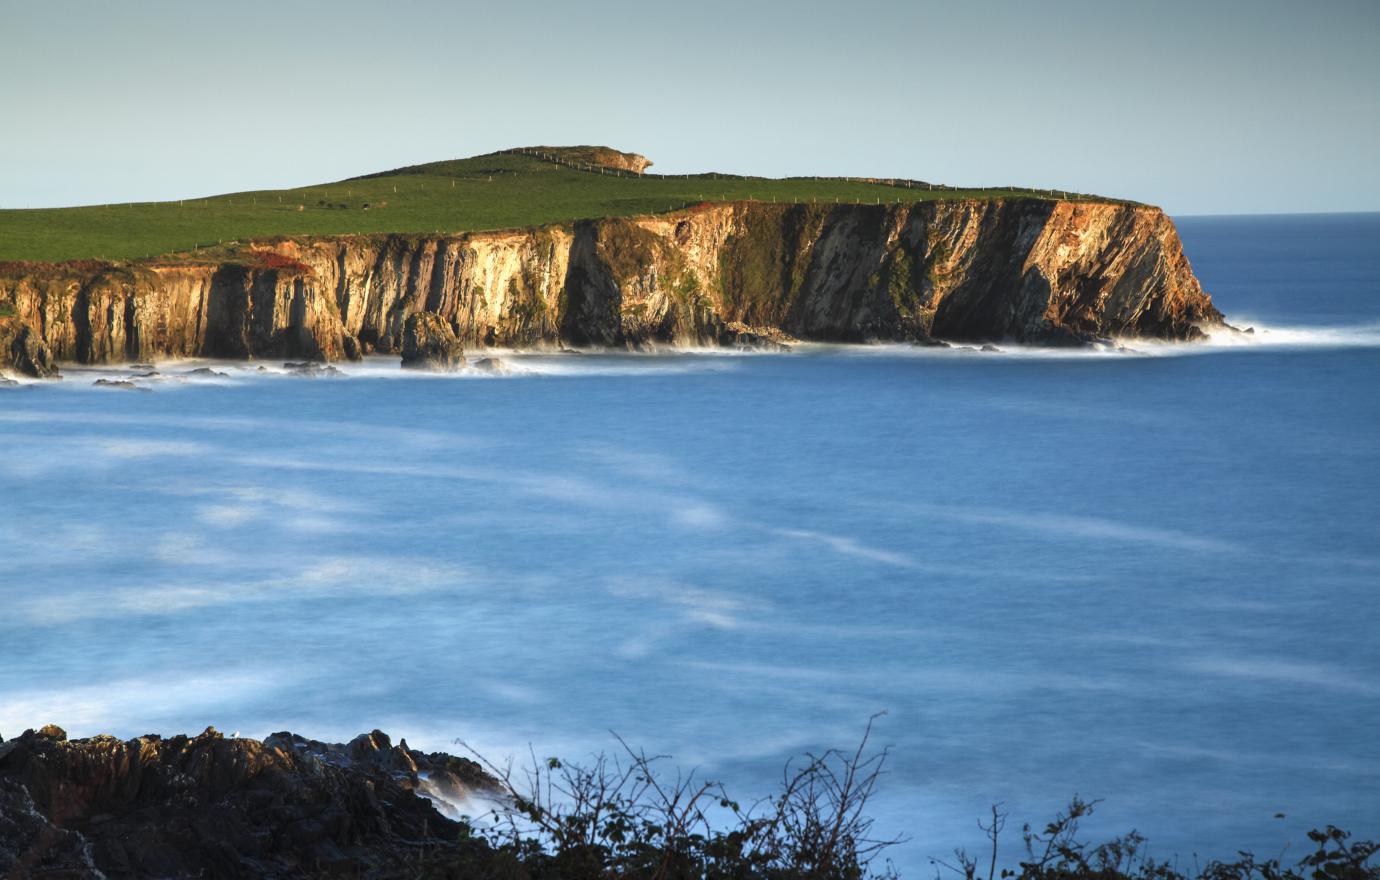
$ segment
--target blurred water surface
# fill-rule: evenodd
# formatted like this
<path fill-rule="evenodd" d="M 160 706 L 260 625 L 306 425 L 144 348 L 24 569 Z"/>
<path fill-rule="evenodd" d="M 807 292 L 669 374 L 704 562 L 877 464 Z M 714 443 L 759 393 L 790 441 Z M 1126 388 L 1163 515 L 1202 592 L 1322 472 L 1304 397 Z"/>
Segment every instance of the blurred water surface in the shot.
<path fill-rule="evenodd" d="M 1196 271 L 1233 322 L 1258 326 L 1254 337 L 1199 346 L 1142 346 L 1139 353 L 816 347 L 786 356 L 716 354 L 511 356 L 514 375 L 492 378 L 418 376 L 374 360 L 335 380 L 307 380 L 225 364 L 226 380 L 166 383 L 145 394 L 92 387 L 93 371 L 69 370 L 66 381 L 0 393 L 0 734 L 55 721 L 75 735 L 195 732 L 209 724 L 255 736 L 282 729 L 338 740 L 378 726 L 416 746 L 448 750 L 461 737 L 490 754 L 584 754 L 615 745 L 608 731 L 728 782 L 743 800 L 767 791 L 789 755 L 855 741 L 869 715 L 885 709 L 877 739 L 894 747 L 877 829 L 914 838 L 893 855 L 909 876 L 929 875 L 925 858 L 983 842 L 973 821 L 998 800 L 1020 820 L 1044 820 L 1073 793 L 1104 799 L 1092 832 L 1143 831 L 1156 853 L 1227 855 L 1240 846 L 1271 855 L 1316 823 L 1380 833 L 1380 251 L 1380 217 L 1188 218 L 1180 227 Z"/>

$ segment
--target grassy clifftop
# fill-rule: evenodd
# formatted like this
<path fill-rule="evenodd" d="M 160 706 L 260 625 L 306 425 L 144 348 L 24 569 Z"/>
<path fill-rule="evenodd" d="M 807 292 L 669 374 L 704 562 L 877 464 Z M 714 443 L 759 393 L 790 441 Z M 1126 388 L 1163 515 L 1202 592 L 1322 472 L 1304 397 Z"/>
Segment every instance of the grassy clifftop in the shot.
<path fill-rule="evenodd" d="M 1008 188 L 950 189 L 916 182 L 828 178 L 773 179 L 717 174 L 662 176 L 610 167 L 607 156 L 631 156 L 601 147 L 543 148 L 407 167 L 370 176 L 291 189 L 251 191 L 173 201 L 54 209 L 0 210 L 0 260 L 60 261 L 82 259 L 136 259 L 254 238 L 343 234 L 463 232 L 524 227 L 589 218 L 657 213 L 704 201 L 829 202 L 891 203 L 942 199 L 1027 197 L 1107 200 L 1076 194 Z"/>

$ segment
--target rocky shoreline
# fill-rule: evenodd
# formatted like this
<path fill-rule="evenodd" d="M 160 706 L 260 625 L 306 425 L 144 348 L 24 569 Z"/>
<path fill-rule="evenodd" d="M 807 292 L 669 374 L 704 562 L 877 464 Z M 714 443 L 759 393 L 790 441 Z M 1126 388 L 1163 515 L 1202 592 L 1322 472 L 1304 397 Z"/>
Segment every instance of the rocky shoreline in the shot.
<path fill-rule="evenodd" d="M 0 365 L 34 377 L 55 375 L 58 363 L 105 364 L 188 357 L 333 361 L 427 349 L 444 360 L 460 347 L 532 349 L 579 347 L 777 346 L 788 342 L 951 341 L 1075 345 L 1116 338 L 1196 339 L 1223 319 L 1192 273 L 1172 221 L 1156 207 L 1017 198 L 880 205 L 716 203 L 663 214 L 472 234 L 335 236 L 236 243 L 215 253 L 184 254 L 131 263 L 0 264 Z"/>
<path fill-rule="evenodd" d="M 475 796 L 496 795 L 499 783 L 474 762 L 442 753 L 423 753 L 376 730 L 344 744 L 326 744 L 283 732 L 260 741 L 226 736 L 210 728 L 197 736 L 144 736 L 125 741 L 106 735 L 71 741 L 61 729 L 51 725 L 0 743 L 0 878 L 265 877 L 341 876 L 364 877 L 414 876 L 421 861 L 455 861 L 465 845 L 453 805 Z"/>

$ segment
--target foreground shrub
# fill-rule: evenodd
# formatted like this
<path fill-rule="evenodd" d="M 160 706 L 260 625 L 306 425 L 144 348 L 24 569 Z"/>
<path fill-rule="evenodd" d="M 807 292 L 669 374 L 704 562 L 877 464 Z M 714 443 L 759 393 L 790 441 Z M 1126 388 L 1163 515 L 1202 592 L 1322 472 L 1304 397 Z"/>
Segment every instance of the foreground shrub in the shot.
<path fill-rule="evenodd" d="M 878 859 L 902 838 L 877 837 L 866 808 L 884 771 L 888 749 L 871 747 L 872 721 L 852 751 L 830 750 L 786 765 L 778 791 L 744 808 L 717 782 L 697 780 L 694 774 L 662 773 L 665 756 L 650 756 L 618 739 L 621 751 L 580 764 L 532 755 L 525 767 L 498 766 L 474 754 L 502 783 L 504 805 L 492 811 L 482 826 L 465 824 L 459 851 L 419 867 L 418 876 L 507 880 L 859 880 L 898 877 L 889 863 Z M 1239 853 L 1236 861 L 1213 861 L 1189 871 L 1145 855 L 1145 839 L 1134 832 L 1094 846 L 1079 837 L 1079 821 L 1092 814 L 1096 803 L 1075 798 L 1067 809 L 1041 828 L 1022 827 L 1025 857 L 1012 866 L 999 866 L 1000 845 L 1007 818 L 994 807 L 989 822 L 979 824 L 991 842 L 991 850 L 980 859 L 959 850 L 952 863 L 935 859 L 936 879 L 975 880 L 1380 880 L 1379 844 L 1368 841 L 1351 842 L 1350 834 L 1332 826 L 1308 833 L 1313 850 L 1295 865 Z"/>

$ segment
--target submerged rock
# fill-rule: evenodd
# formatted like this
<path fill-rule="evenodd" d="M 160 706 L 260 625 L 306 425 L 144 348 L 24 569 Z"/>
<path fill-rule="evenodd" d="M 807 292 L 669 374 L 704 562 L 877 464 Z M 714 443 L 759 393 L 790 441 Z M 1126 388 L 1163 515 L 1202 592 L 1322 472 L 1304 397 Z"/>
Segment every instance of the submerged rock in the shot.
<path fill-rule="evenodd" d="M 402 340 L 402 367 L 413 369 L 454 370 L 466 366 L 462 343 L 457 339 L 448 321 L 435 312 L 419 312 L 409 316 L 405 322 Z"/>
<path fill-rule="evenodd" d="M 375 730 L 343 745 L 321 743 L 289 733 L 276 733 L 261 741 L 225 737 L 211 727 L 196 737 L 148 735 L 124 742 L 108 735 L 69 741 L 62 729 L 49 726 L 0 744 L 0 877 L 195 877 L 402 876 L 422 849 L 443 854 L 459 846 L 460 827 L 417 792 L 425 791 L 456 799 L 497 790 L 497 783 L 474 762 L 440 753 L 424 754 Z"/>
<path fill-rule="evenodd" d="M 138 385 L 131 381 L 119 379 L 108 379 L 102 378 L 94 381 L 92 385 L 116 389 L 148 392 L 152 389 Z"/>
<path fill-rule="evenodd" d="M 218 378 L 229 378 L 228 374 L 206 367 L 200 367 L 189 371 L 183 375 L 189 378 L 201 379 Z"/>
<path fill-rule="evenodd" d="M 283 363 L 283 369 L 293 375 L 302 376 L 310 378 L 329 377 L 338 377 L 344 375 L 340 370 L 331 365 L 312 361 L 307 362 L 287 362 Z"/>
<path fill-rule="evenodd" d="M 477 371 L 498 375 L 505 375 L 510 373 L 511 371 L 507 363 L 501 359 L 496 357 L 487 357 L 476 360 L 471 366 Z"/>

